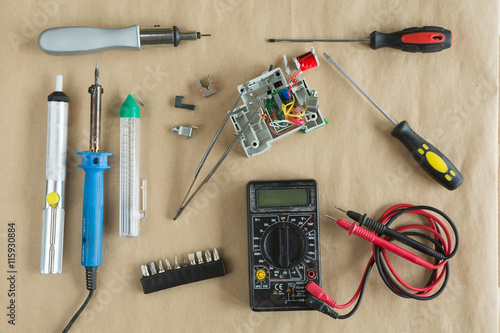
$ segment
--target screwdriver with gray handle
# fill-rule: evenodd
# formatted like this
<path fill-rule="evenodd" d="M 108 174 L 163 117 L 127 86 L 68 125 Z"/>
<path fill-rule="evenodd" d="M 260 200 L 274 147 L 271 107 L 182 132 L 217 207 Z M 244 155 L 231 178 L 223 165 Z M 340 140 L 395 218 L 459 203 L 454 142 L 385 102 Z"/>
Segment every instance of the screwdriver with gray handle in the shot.
<path fill-rule="evenodd" d="M 210 36 L 210 34 L 202 34 L 199 32 L 181 32 L 175 25 L 171 28 L 162 28 L 158 26 L 146 28 L 136 25 L 125 28 L 117 29 L 107 29 L 77 26 L 73 27 L 60 27 L 47 29 L 40 34 L 38 41 L 40 49 L 46 53 L 53 55 L 72 55 L 92 53 L 113 49 L 134 49 L 141 50 L 142 46 L 149 45 L 172 45 L 176 48 L 182 40 L 197 40 L 204 36 Z"/>

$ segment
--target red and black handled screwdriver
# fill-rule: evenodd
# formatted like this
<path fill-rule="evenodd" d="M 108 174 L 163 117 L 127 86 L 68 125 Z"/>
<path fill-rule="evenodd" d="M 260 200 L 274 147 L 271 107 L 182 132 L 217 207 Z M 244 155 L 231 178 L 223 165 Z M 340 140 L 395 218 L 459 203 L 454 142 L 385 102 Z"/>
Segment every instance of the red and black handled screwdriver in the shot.
<path fill-rule="evenodd" d="M 385 47 L 393 48 L 412 53 L 419 52 L 427 53 L 438 52 L 451 47 L 453 40 L 453 35 L 451 31 L 441 27 L 431 26 L 425 26 L 423 27 L 414 27 L 391 33 L 383 33 L 376 31 L 371 32 L 369 39 L 268 39 L 267 42 L 305 42 L 309 43 L 316 42 L 325 42 L 329 43 L 344 42 L 354 42 L 369 43 L 370 48 L 374 50 Z"/>

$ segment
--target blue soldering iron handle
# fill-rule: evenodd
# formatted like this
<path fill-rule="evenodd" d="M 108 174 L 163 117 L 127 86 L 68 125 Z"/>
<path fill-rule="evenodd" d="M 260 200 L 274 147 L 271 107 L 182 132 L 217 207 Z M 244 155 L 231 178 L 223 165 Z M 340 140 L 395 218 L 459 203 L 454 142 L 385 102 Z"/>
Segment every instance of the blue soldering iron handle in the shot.
<path fill-rule="evenodd" d="M 108 157 L 113 153 L 103 152 L 78 152 L 77 154 L 82 156 L 82 164 L 78 166 L 85 170 L 85 177 L 83 203 L 82 228 L 82 243 L 81 264 L 85 267 L 96 267 L 102 265 L 102 249 L 103 227 L 103 208 L 104 204 L 103 191 L 103 174 L 105 170 L 110 168 L 107 162 Z"/>

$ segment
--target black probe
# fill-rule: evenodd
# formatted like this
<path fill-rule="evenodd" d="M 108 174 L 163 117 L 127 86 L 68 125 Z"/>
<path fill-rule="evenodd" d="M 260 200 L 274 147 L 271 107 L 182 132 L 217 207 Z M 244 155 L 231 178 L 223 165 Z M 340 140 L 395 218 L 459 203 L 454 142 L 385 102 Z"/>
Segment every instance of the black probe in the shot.
<path fill-rule="evenodd" d="M 424 229 L 433 233 L 433 237 L 418 231 L 404 231 L 403 234 L 412 236 L 421 237 L 432 243 L 441 252 L 445 254 L 445 260 L 434 259 L 434 264 L 437 268 L 432 269 L 428 280 L 424 287 L 413 287 L 403 282 L 390 264 L 388 258 L 382 254 L 383 250 L 380 246 L 374 245 L 373 253 L 369 260 L 357 291 L 351 300 L 344 304 L 339 304 L 334 300 L 318 285 L 311 280 L 305 287 L 309 294 L 306 301 L 308 306 L 329 316 L 334 319 L 346 319 L 353 315 L 359 307 L 365 291 L 368 278 L 373 267 L 375 264 L 381 277 L 389 289 L 400 297 L 424 301 L 435 299 L 445 290 L 448 282 L 450 270 L 449 261 L 457 252 L 459 244 L 459 238 L 458 231 L 453 221 L 443 212 L 433 207 L 427 206 L 415 206 L 407 204 L 401 204 L 389 208 L 381 217 L 381 223 L 388 227 L 398 218 L 405 214 L 410 213 L 424 216 L 438 223 L 431 223 L 431 228 L 416 225 L 412 225 L 412 229 Z M 422 212 L 427 210 L 439 214 L 450 226 L 455 236 L 453 248 L 446 226 L 430 213 Z M 366 222 L 366 216 L 352 211 L 348 211 L 350 217 L 361 220 Z M 346 309 L 354 304 L 353 308 L 346 315 L 341 315 L 334 309 Z M 386 240 L 390 242 L 395 239 L 387 236 Z M 439 237 L 444 232 L 447 237 Z"/>
<path fill-rule="evenodd" d="M 345 213 L 349 217 L 360 224 L 360 226 L 364 227 L 373 231 L 381 235 L 385 235 L 390 237 L 412 248 L 437 259 L 441 260 L 448 259 L 445 255 L 403 234 L 396 231 L 377 221 L 372 219 L 365 214 L 361 214 L 357 212 L 350 210 L 347 211 L 335 205 L 335 208 Z"/>

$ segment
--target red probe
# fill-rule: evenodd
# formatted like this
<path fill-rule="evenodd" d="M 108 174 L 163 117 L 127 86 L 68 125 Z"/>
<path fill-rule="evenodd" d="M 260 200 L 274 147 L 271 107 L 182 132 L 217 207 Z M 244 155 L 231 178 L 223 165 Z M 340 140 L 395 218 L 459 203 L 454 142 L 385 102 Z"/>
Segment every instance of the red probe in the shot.
<path fill-rule="evenodd" d="M 446 286 L 449 273 L 449 259 L 454 256 L 458 249 L 459 239 L 458 232 L 453 222 L 446 214 L 435 208 L 427 206 L 415 206 L 407 204 L 400 204 L 392 207 L 385 212 L 379 220 L 379 223 L 387 227 L 403 214 L 409 213 L 423 216 L 428 222 L 430 226 L 415 224 L 404 226 L 394 231 L 409 236 L 421 237 L 433 243 L 437 251 L 442 252 L 444 260 L 434 258 L 434 265 L 428 262 L 414 254 L 392 243 L 393 237 L 382 237 L 353 223 L 340 219 L 334 219 L 339 226 L 360 237 L 373 243 L 373 253 L 365 269 L 363 276 L 356 292 L 350 301 L 344 304 L 338 304 L 320 287 L 311 280 L 306 286 L 306 290 L 311 294 L 306 301 L 309 306 L 336 319 L 345 319 L 354 314 L 360 304 L 372 266 L 376 263 L 381 277 L 388 287 L 399 296 L 421 300 L 430 300 L 440 295 Z M 405 282 L 395 271 L 387 256 L 386 249 L 412 262 L 432 270 L 432 275 L 424 287 L 414 287 Z M 447 229 L 445 224 L 428 211 L 432 211 L 442 216 L 451 227 L 455 236 L 455 244 L 452 251 L 450 234 Z M 349 307 L 356 302 L 353 309 L 346 315 L 340 315 L 334 309 L 344 309 Z M 420 232 L 408 231 L 410 229 L 419 229 L 429 232 L 431 236 Z M 442 231 L 446 237 L 441 236 Z"/>
<path fill-rule="evenodd" d="M 348 230 L 350 235 L 354 233 L 356 235 L 374 244 L 392 252 L 414 263 L 429 269 L 433 269 L 441 267 L 447 261 L 443 261 L 440 265 L 434 265 L 428 262 L 414 254 L 378 236 L 374 233 L 361 227 L 357 226 L 355 222 L 349 222 L 342 219 L 336 219 L 330 216 L 326 215 L 326 217 L 334 220 L 338 225 L 346 230 Z"/>

